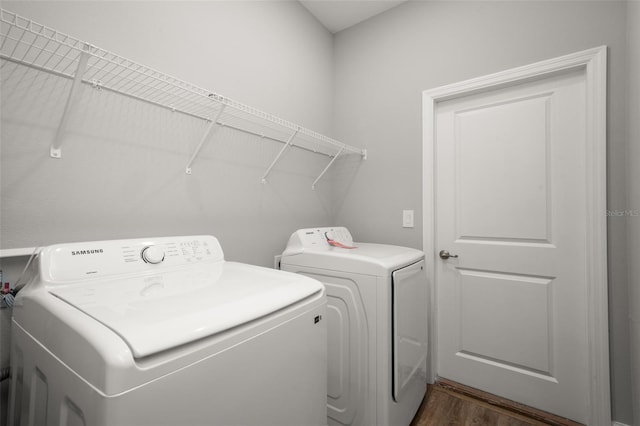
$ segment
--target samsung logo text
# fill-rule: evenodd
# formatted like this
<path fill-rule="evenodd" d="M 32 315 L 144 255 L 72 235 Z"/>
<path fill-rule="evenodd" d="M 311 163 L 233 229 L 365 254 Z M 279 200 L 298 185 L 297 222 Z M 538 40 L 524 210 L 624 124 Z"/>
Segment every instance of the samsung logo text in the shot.
<path fill-rule="evenodd" d="M 103 253 L 103 249 L 96 249 L 94 250 L 83 250 L 73 251 L 70 253 L 74 256 L 81 255 L 100 254 Z"/>

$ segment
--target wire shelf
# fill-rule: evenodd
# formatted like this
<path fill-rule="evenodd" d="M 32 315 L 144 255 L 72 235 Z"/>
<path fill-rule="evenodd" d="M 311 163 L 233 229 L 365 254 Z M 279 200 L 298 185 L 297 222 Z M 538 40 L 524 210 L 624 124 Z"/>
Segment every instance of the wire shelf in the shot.
<path fill-rule="evenodd" d="M 332 157 L 342 154 L 357 154 L 366 159 L 366 150 L 351 146 L 260 110 L 181 80 L 50 28 L 4 9 L 0 9 L 0 59 L 75 80 L 79 83 L 114 92 L 178 112 L 286 144 Z M 64 133 L 64 116 L 58 133 Z M 72 104 L 73 90 L 68 104 Z M 295 138 L 288 140 L 293 133 Z"/>

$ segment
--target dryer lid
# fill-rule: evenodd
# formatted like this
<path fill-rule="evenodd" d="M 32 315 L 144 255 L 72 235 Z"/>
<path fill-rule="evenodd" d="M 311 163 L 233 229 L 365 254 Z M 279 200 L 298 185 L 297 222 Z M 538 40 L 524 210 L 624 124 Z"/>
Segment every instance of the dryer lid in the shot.
<path fill-rule="evenodd" d="M 136 358 L 143 357 L 206 337 L 214 335 L 265 316 L 294 304 L 315 294 L 323 292 L 323 286 L 317 281 L 304 276 L 276 270 L 233 262 L 195 265 L 161 273 L 81 283 L 65 286 L 53 286 L 48 288 L 49 292 L 103 324 L 119 335 L 128 345 Z"/>
<path fill-rule="evenodd" d="M 350 232 L 345 227 L 333 227 L 329 228 L 311 228 L 298 230 L 292 234 L 282 255 L 281 261 L 282 269 L 298 271 L 297 267 L 311 267 L 339 271 L 381 276 L 387 276 L 394 270 L 416 262 L 425 257 L 423 252 L 413 248 L 383 244 L 353 242 Z M 350 248 L 334 246 L 328 242 L 329 238 L 344 244 Z"/>

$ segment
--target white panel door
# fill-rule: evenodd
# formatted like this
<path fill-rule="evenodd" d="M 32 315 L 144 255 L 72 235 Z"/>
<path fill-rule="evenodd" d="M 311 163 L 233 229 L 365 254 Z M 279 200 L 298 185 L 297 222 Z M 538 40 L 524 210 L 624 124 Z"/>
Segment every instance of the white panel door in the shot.
<path fill-rule="evenodd" d="M 435 118 L 435 226 L 436 250 L 447 250 L 453 257 L 437 258 L 435 275 L 437 288 L 437 371 L 439 376 L 587 424 L 589 413 L 588 299 L 587 288 L 586 218 L 585 99 L 585 71 L 579 70 L 438 103 Z"/>

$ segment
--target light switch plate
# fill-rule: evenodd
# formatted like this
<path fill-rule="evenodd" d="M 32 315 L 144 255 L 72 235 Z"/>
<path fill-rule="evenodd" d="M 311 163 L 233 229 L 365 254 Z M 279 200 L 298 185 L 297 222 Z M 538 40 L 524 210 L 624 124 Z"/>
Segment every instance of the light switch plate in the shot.
<path fill-rule="evenodd" d="M 414 226 L 414 210 L 403 210 L 403 215 L 402 226 L 405 228 L 413 228 Z"/>

